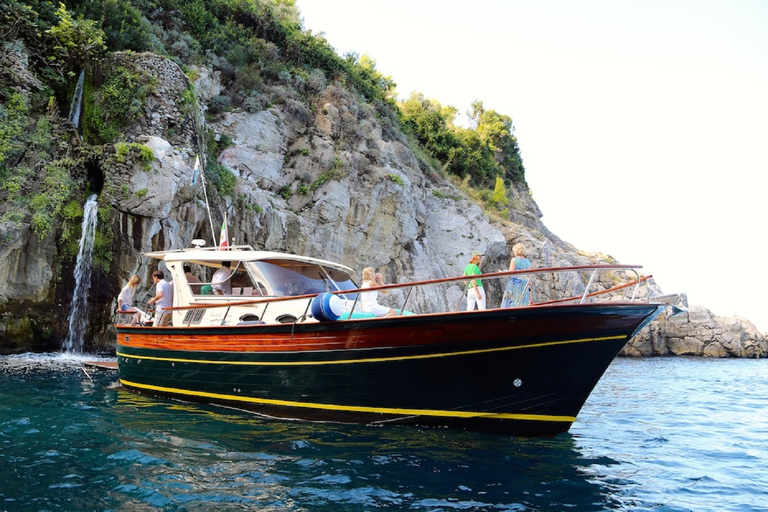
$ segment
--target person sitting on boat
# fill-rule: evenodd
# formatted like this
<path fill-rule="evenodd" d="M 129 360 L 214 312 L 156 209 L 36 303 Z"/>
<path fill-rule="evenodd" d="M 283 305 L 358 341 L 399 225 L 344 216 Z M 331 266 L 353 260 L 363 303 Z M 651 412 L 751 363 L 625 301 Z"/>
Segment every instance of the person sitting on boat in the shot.
<path fill-rule="evenodd" d="M 232 289 L 232 285 L 230 280 L 231 272 L 230 268 L 231 262 L 227 261 L 223 261 L 220 268 L 216 271 L 212 277 L 212 289 L 214 294 L 219 295 L 231 295 Z"/>
<path fill-rule="evenodd" d="M 202 285 L 200 280 L 193 274 L 190 265 L 184 265 L 183 267 L 187 281 L 190 285 L 193 294 L 200 294 Z"/>
<path fill-rule="evenodd" d="M 527 286 L 528 280 L 514 277 L 509 280 L 503 295 L 501 308 L 509 308 L 515 306 L 526 306 L 530 305 L 530 293 Z M 531 266 L 531 262 L 527 259 L 525 247 L 520 243 L 513 245 L 513 257 L 510 262 L 509 271 L 528 270 Z"/>
<path fill-rule="evenodd" d="M 140 323 L 145 316 L 145 312 L 133 306 L 133 301 L 135 293 L 141 281 L 140 275 L 133 275 L 129 280 L 126 286 L 121 291 L 117 299 L 118 304 L 117 308 L 119 312 L 130 314 L 133 313 L 133 323 Z"/>
<path fill-rule="evenodd" d="M 164 273 L 159 270 L 152 273 L 153 280 L 156 286 L 156 295 L 148 301 L 148 304 L 155 305 L 155 313 L 153 326 L 164 326 L 170 324 L 171 313 L 164 310 L 173 306 L 173 284 L 164 280 Z"/>
<path fill-rule="evenodd" d="M 473 311 L 476 304 L 479 310 L 486 310 L 486 298 L 481 279 L 474 279 L 469 281 L 467 295 L 467 311 Z M 478 251 L 474 251 L 471 258 L 464 271 L 464 276 L 478 275 L 482 274 L 479 267 L 482 257 L 482 253 Z"/>
<path fill-rule="evenodd" d="M 393 316 L 397 314 L 394 309 L 381 305 L 377 302 L 377 298 L 379 291 L 372 291 L 368 292 L 361 292 L 360 296 L 361 310 L 367 313 L 371 313 L 378 317 Z M 382 273 L 375 273 L 373 267 L 365 267 L 362 273 L 363 282 L 361 289 L 373 288 L 380 286 L 384 286 Z M 387 294 L 387 290 L 381 290 L 381 294 Z"/>

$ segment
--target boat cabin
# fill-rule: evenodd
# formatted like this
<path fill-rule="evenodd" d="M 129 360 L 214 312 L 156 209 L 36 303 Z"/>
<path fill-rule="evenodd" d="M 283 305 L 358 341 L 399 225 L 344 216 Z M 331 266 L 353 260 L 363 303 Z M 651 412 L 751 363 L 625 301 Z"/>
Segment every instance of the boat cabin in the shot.
<path fill-rule="evenodd" d="M 307 316 L 312 297 L 319 293 L 358 289 L 352 278 L 355 270 L 334 262 L 301 256 L 265 251 L 257 251 L 249 246 L 234 246 L 223 250 L 216 248 L 201 248 L 145 253 L 144 256 L 164 261 L 174 288 L 172 322 L 173 326 L 235 325 L 245 323 L 292 323 L 298 320 L 314 321 Z M 230 273 L 223 282 L 214 282 L 213 275 L 228 262 Z M 185 275 L 184 266 L 189 266 L 200 283 L 190 283 Z M 340 299 L 354 301 L 355 294 L 341 294 Z"/>

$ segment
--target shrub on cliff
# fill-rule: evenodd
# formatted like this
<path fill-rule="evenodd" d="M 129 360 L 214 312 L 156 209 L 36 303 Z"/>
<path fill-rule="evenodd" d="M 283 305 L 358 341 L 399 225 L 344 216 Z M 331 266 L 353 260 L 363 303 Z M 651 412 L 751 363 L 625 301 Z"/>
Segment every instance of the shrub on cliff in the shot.
<path fill-rule="evenodd" d="M 411 97 L 399 104 L 404 127 L 409 132 L 414 135 L 427 150 L 444 165 L 447 172 L 461 179 L 469 178 L 471 184 L 484 188 L 494 187 L 496 178 L 499 177 L 508 183 L 518 182 L 525 183 L 524 170 L 511 119 L 492 110 L 485 110 L 481 101 L 475 101 L 468 113 L 472 127 L 464 128 L 453 124 L 459 111 L 454 107 L 441 105 L 438 101 L 427 98 L 421 93 L 413 92 Z"/>

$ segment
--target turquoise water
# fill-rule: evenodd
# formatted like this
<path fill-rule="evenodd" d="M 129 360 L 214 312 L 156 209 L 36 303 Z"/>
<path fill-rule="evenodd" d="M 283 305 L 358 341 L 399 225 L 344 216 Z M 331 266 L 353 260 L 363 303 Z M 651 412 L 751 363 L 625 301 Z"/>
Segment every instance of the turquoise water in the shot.
<path fill-rule="evenodd" d="M 0 356 L 0 511 L 97 510 L 170 510 L 361 511 L 375 510 L 448 511 L 641 510 L 668 511 L 768 511 L 768 360 L 618 359 L 613 363 L 580 414 L 570 433 L 547 439 L 530 439 L 439 429 L 404 427 L 368 427 L 267 420 L 230 410 L 146 398 L 117 389 L 115 372 L 81 371 L 79 358 L 57 355 Z"/>

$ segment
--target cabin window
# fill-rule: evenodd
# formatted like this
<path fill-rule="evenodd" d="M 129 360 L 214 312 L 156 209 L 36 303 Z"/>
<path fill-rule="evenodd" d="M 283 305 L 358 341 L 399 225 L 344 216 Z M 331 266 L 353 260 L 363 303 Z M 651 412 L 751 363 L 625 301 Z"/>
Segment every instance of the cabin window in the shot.
<path fill-rule="evenodd" d="M 267 287 L 273 296 L 291 296 L 320 293 L 331 291 L 347 290 L 357 288 L 347 273 L 334 269 L 297 261 L 285 260 L 265 260 L 252 263 L 257 273 L 265 282 Z"/>
<path fill-rule="evenodd" d="M 248 264 L 244 262 L 237 262 L 233 261 L 230 268 L 231 273 L 228 279 L 231 291 L 231 295 L 248 296 L 253 296 L 266 295 L 264 285 L 254 280 L 251 275 Z M 197 296 L 213 295 L 212 279 L 214 274 L 218 269 L 218 267 L 205 267 L 206 279 L 200 284 L 190 285 L 193 294 Z"/>

